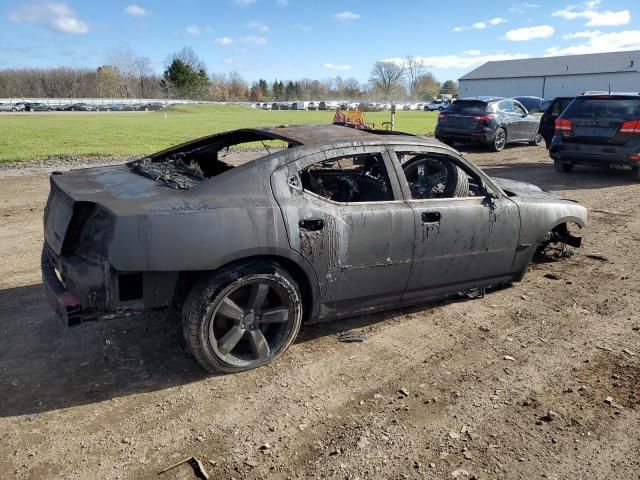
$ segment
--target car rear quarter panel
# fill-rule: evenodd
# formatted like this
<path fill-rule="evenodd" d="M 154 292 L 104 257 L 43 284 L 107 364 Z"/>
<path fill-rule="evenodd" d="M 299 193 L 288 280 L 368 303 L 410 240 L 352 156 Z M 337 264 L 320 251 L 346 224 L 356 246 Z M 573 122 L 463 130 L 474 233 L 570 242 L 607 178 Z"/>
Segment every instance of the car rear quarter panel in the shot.
<path fill-rule="evenodd" d="M 257 162 L 236 168 L 187 191 L 179 192 L 146 204 L 139 213 L 117 216 L 109 253 L 109 261 L 114 268 L 123 271 L 173 271 L 210 270 L 240 258 L 258 255 L 278 255 L 290 258 L 296 254 L 290 249 L 280 210 L 272 195 L 269 180 L 272 164 L 268 162 Z"/>

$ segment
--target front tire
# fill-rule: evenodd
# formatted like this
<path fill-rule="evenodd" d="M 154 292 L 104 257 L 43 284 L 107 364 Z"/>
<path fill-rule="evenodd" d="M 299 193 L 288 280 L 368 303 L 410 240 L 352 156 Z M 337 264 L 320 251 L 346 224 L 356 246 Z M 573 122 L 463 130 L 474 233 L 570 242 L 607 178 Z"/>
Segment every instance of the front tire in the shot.
<path fill-rule="evenodd" d="M 495 152 L 499 152 L 503 150 L 506 144 L 507 140 L 507 135 L 505 130 L 501 127 L 496 130 L 493 142 L 491 144 L 491 149 Z"/>
<path fill-rule="evenodd" d="M 640 181 L 640 167 L 635 167 L 632 172 L 633 176 L 633 177 L 635 180 Z"/>
<path fill-rule="evenodd" d="M 275 262 L 257 261 L 238 265 L 208 274 L 198 280 L 187 297 L 183 308 L 182 319 L 184 338 L 189 349 L 200 365 L 211 373 L 233 373 L 253 369 L 272 362 L 282 355 L 296 338 L 302 321 L 302 298 L 299 287 L 290 274 Z"/>
<path fill-rule="evenodd" d="M 562 162 L 558 160 L 554 160 L 554 167 L 557 172 L 564 173 L 568 173 L 572 170 L 574 165 L 572 163 L 568 163 Z"/>

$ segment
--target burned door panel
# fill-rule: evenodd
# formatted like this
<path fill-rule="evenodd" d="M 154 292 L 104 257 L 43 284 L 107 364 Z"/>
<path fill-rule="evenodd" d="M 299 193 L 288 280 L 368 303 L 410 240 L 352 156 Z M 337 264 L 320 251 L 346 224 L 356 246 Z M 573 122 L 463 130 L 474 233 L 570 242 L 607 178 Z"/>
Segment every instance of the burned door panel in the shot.
<path fill-rule="evenodd" d="M 412 210 L 402 201 L 394 201 L 395 195 L 400 195 L 397 181 L 388 184 L 390 200 L 370 201 L 360 201 L 370 179 L 355 177 L 344 183 L 346 189 L 355 180 L 359 198 L 344 202 L 337 202 L 305 190 L 304 185 L 313 180 L 299 178 L 306 168 L 323 161 L 353 155 L 360 158 L 372 153 L 388 162 L 386 151 L 381 147 L 350 147 L 310 156 L 279 169 L 272 175 L 272 188 L 282 210 L 291 247 L 311 262 L 319 279 L 321 302 L 320 316 L 332 316 L 339 308 L 344 315 L 354 311 L 397 302 L 401 297 L 409 275 L 413 251 L 414 223 Z M 347 193 L 336 191 L 332 193 L 336 198 L 353 197 L 353 192 Z M 332 180 L 328 177 L 324 177 L 329 184 Z"/>

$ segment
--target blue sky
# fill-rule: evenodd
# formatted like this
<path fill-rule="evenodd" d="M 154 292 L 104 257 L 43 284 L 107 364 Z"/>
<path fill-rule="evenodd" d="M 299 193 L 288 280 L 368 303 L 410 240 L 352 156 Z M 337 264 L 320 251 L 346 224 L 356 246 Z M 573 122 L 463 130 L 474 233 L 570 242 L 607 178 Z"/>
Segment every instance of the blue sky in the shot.
<path fill-rule="evenodd" d="M 488 60 L 640 49 L 640 0 L 597 0 L 581 2 L 559 0 L 493 1 L 487 2 L 456 0 L 447 11 L 443 7 L 447 2 L 354 0 L 137 0 L 133 1 L 109 0 L 0 0 L 0 68 L 70 66 L 94 68 L 105 62 L 111 50 L 127 47 L 151 59 L 158 73 L 162 72 L 167 55 L 189 45 L 205 61 L 209 72 L 223 73 L 235 70 L 248 80 L 267 79 L 327 78 L 338 75 L 366 81 L 373 63 L 378 60 L 401 61 L 407 55 L 417 56 L 439 80 L 455 79 Z"/>

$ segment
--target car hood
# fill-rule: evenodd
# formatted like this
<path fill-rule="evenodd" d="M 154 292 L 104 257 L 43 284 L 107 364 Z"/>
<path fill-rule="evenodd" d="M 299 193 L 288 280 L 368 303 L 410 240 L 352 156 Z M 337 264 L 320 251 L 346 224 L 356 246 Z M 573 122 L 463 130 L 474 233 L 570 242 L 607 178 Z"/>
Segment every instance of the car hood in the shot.
<path fill-rule="evenodd" d="M 551 192 L 546 191 L 535 185 L 528 183 L 510 179 L 497 177 L 492 177 L 493 181 L 510 197 L 539 198 L 548 198 L 560 199 L 556 195 Z"/>

